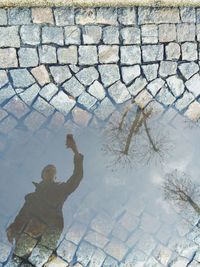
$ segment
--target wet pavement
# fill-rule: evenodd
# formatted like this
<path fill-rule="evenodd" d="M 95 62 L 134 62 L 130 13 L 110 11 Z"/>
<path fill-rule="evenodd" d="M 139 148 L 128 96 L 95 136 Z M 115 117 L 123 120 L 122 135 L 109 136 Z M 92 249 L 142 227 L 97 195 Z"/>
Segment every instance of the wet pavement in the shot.
<path fill-rule="evenodd" d="M 20 128 L 13 130 L 12 135 L 4 138 L 9 138 L 6 148 L 1 155 L 0 161 L 2 177 L 0 184 L 0 266 L 44 266 L 49 267 L 64 266 L 104 266 L 174 266 L 200 266 L 200 220 L 200 190 L 198 178 L 199 174 L 199 141 L 200 128 L 198 122 L 193 122 L 180 115 L 170 108 L 163 113 L 156 112 L 153 106 L 149 105 L 145 108 L 141 108 L 133 102 L 129 102 L 117 108 L 107 122 L 98 123 L 85 127 L 78 127 L 70 121 L 57 131 L 48 131 L 44 126 L 39 132 L 35 133 Z M 77 146 L 71 141 L 66 144 L 66 134 L 73 134 Z M 55 166 L 58 171 L 55 175 Z"/>

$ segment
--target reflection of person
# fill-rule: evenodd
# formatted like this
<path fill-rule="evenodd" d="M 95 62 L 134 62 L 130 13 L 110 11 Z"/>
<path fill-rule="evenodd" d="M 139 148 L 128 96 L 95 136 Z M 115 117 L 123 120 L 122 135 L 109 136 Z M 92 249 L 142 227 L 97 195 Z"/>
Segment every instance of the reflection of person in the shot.
<path fill-rule="evenodd" d="M 75 142 L 72 135 L 67 135 L 66 142 L 66 147 L 72 149 L 74 156 L 74 171 L 71 177 L 65 182 L 60 183 L 56 182 L 56 167 L 53 165 L 47 165 L 42 171 L 41 177 L 42 181 L 39 183 L 33 183 L 36 187 L 35 192 L 26 195 L 24 205 L 17 216 L 14 221 L 7 229 L 7 235 L 8 239 L 12 244 L 15 239 L 16 243 L 16 247 L 18 241 L 22 235 L 22 233 L 27 233 L 31 236 L 38 239 L 43 239 L 43 235 L 46 233 L 45 240 L 48 239 L 48 235 L 53 234 L 53 236 L 49 237 L 49 240 L 53 240 L 53 244 L 48 244 L 53 248 L 56 244 L 62 232 L 64 223 L 63 218 L 62 208 L 65 201 L 72 192 L 78 187 L 83 176 L 83 155 L 79 153 Z"/>

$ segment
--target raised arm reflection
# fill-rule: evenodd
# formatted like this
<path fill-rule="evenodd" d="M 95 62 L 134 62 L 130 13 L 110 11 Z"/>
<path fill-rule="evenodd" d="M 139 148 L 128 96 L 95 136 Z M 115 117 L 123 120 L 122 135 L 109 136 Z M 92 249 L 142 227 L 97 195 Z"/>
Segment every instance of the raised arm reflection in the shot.
<path fill-rule="evenodd" d="M 31 253 L 31 248 L 39 245 L 44 246 L 52 251 L 56 248 L 57 242 L 60 237 L 64 226 L 64 222 L 62 209 L 64 203 L 70 194 L 76 190 L 80 183 L 83 177 L 83 155 L 79 153 L 78 149 L 72 135 L 67 135 L 66 142 L 66 147 L 71 149 L 74 154 L 74 170 L 72 176 L 65 182 L 60 183 L 56 181 L 56 167 L 53 165 L 47 165 L 42 171 L 41 176 L 42 180 L 39 184 L 34 182 L 35 188 L 36 186 L 35 192 L 29 194 L 25 196 L 25 202 L 19 213 L 12 224 L 7 229 L 7 238 L 12 243 L 15 241 L 14 255 L 24 258 L 28 258 Z"/>

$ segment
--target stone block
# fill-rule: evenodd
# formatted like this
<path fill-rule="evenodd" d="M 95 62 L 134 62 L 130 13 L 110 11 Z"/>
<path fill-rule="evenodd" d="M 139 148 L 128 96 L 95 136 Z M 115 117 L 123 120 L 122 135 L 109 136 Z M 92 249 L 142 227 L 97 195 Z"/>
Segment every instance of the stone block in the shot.
<path fill-rule="evenodd" d="M 42 29 L 42 43 L 45 44 L 52 44 L 63 45 L 64 43 L 64 38 L 63 29 L 61 27 L 51 26 L 44 26 Z"/>
<path fill-rule="evenodd" d="M 18 50 L 19 62 L 20 67 L 24 67 L 28 68 L 29 67 L 33 67 L 37 66 L 39 62 L 38 55 L 36 48 L 25 48 L 23 47 Z"/>
<path fill-rule="evenodd" d="M 1 48 L 0 51 L 0 68 L 11 68 L 16 67 L 18 66 L 18 62 L 17 58 L 16 49 L 14 48 Z"/>
<path fill-rule="evenodd" d="M 99 78 L 99 74 L 95 67 L 89 67 L 85 68 L 80 71 L 76 74 L 77 79 L 84 85 L 86 86 L 90 85 L 96 80 Z"/>
<path fill-rule="evenodd" d="M 16 48 L 20 47 L 20 38 L 18 32 L 18 26 L 8 26 L 6 27 L 0 27 L 0 47 L 16 47 Z"/>
<path fill-rule="evenodd" d="M 65 82 L 62 86 L 66 92 L 73 96 L 73 97 L 77 97 L 78 96 L 84 91 L 85 91 L 85 87 L 74 77 L 71 78 L 71 79 Z"/>
<path fill-rule="evenodd" d="M 142 65 L 142 69 L 145 76 L 148 81 L 150 81 L 156 78 L 157 78 L 158 73 L 158 69 L 159 65 L 157 64 L 150 64 L 146 65 Z"/>
<path fill-rule="evenodd" d="M 163 42 L 163 43 L 167 42 L 176 41 L 176 28 L 175 24 L 160 24 L 159 27 L 159 42 Z"/>
<path fill-rule="evenodd" d="M 68 66 L 66 65 L 62 65 L 64 66 L 51 66 L 50 69 L 51 74 L 54 80 L 57 84 L 60 84 L 72 77 L 72 75 Z"/>
<path fill-rule="evenodd" d="M 126 85 L 130 84 L 133 80 L 139 76 L 140 76 L 141 72 L 140 65 L 135 65 L 133 66 L 123 66 L 121 69 L 122 74 L 122 78 L 124 82 Z"/>
<path fill-rule="evenodd" d="M 122 42 L 124 45 L 135 44 L 140 44 L 141 40 L 140 33 L 140 29 L 137 27 L 125 27 L 121 29 L 120 32 L 122 40 Z"/>
<path fill-rule="evenodd" d="M 82 65 L 90 65 L 97 64 L 98 62 L 97 48 L 98 47 L 90 45 L 92 46 L 79 46 L 79 64 Z"/>
<path fill-rule="evenodd" d="M 141 28 L 141 33 L 142 43 L 145 44 L 153 44 L 158 43 L 158 26 L 156 25 L 142 25 Z"/>
<path fill-rule="evenodd" d="M 66 26 L 64 29 L 65 43 L 66 45 L 75 44 L 73 45 L 77 44 L 77 45 L 81 44 L 81 35 L 80 28 L 77 26 Z"/>
<path fill-rule="evenodd" d="M 59 111 L 65 115 L 67 115 L 74 106 L 76 104 L 75 100 L 67 95 L 62 91 L 61 91 L 55 96 L 54 96 L 50 102 L 52 106 L 53 106 Z"/>
<path fill-rule="evenodd" d="M 166 59 L 169 60 L 177 60 L 179 59 L 181 54 L 180 51 L 180 45 L 177 43 L 170 43 L 166 46 L 165 50 L 166 48 Z"/>
<path fill-rule="evenodd" d="M 120 79 L 120 75 L 118 66 L 114 64 L 103 64 L 105 65 L 100 65 L 98 68 L 100 73 L 101 79 L 103 83 L 103 85 L 107 87 L 108 86 L 112 84 L 116 81 Z"/>
<path fill-rule="evenodd" d="M 56 25 L 59 26 L 74 25 L 74 8 L 64 7 L 58 7 L 54 9 L 54 13 L 55 21 Z"/>
<path fill-rule="evenodd" d="M 8 23 L 11 25 L 19 25 L 30 24 L 31 22 L 31 10 L 27 8 L 11 8 L 9 9 L 8 10 Z"/>
<path fill-rule="evenodd" d="M 184 60 L 191 61 L 196 60 L 198 59 L 197 48 L 197 44 L 195 43 L 190 42 L 186 42 L 181 45 L 182 55 L 182 60 Z"/>
<path fill-rule="evenodd" d="M 122 8 L 118 9 L 118 19 L 120 24 L 125 25 L 133 25 L 137 24 L 136 19 L 136 11 L 135 7 L 126 8 L 128 7 L 124 8 Z"/>
<path fill-rule="evenodd" d="M 117 63 L 119 60 L 119 46 L 115 45 L 101 45 L 98 47 L 99 57 L 99 62 L 102 63 Z"/>
<path fill-rule="evenodd" d="M 130 99 L 131 97 L 131 96 L 125 85 L 120 81 L 118 81 L 116 82 L 108 88 L 108 93 L 113 100 L 118 104 L 122 103 Z"/>
<path fill-rule="evenodd" d="M 39 94 L 48 101 L 50 101 L 51 98 L 57 93 L 59 89 L 58 88 L 55 84 L 51 83 L 50 83 L 46 85 L 40 90 Z"/>
<path fill-rule="evenodd" d="M 48 72 L 45 66 L 46 65 L 41 65 L 37 67 L 32 69 L 31 72 L 32 74 L 35 78 L 38 83 L 42 86 L 50 82 L 50 80 Z"/>
<path fill-rule="evenodd" d="M 85 26 L 84 26 L 82 30 L 83 42 L 85 44 L 98 44 L 100 42 L 102 34 L 102 28 L 100 26 L 96 25 L 87 25 Z"/>
<path fill-rule="evenodd" d="M 49 64 L 57 63 L 56 48 L 56 47 L 48 45 L 43 45 L 39 47 L 39 53 L 40 63 Z"/>
<path fill-rule="evenodd" d="M 166 77 L 170 75 L 176 74 L 177 70 L 177 62 L 169 61 L 162 61 L 160 62 L 159 75 L 162 77 Z"/>
<path fill-rule="evenodd" d="M 77 46 L 72 45 L 66 48 L 58 48 L 57 52 L 58 58 L 58 62 L 62 64 L 77 64 L 78 59 L 78 55 Z"/>
<path fill-rule="evenodd" d="M 164 53 L 163 49 L 163 45 L 159 44 L 160 45 L 148 45 L 142 46 L 142 57 L 144 62 L 148 62 L 159 61 L 163 60 Z"/>
<path fill-rule="evenodd" d="M 178 24 L 177 27 L 177 41 L 180 42 L 191 41 L 195 41 L 195 33 L 196 29 L 195 28 L 195 24 L 181 23 L 183 24 Z"/>
<path fill-rule="evenodd" d="M 120 49 L 121 56 L 120 59 L 121 64 L 130 65 L 134 64 L 141 63 L 141 51 L 140 46 L 136 45 L 132 45 L 134 46 L 121 46 Z"/>
<path fill-rule="evenodd" d="M 36 8 L 32 8 L 32 19 L 33 23 L 46 24 L 46 23 L 50 24 L 54 24 L 54 21 L 52 9 L 47 7 L 43 8 L 42 7 L 38 7 Z"/>
<path fill-rule="evenodd" d="M 14 70 L 10 70 L 10 74 L 12 79 L 13 86 L 16 88 L 26 88 L 33 84 L 36 81 L 27 69 L 12 69 Z"/>
<path fill-rule="evenodd" d="M 88 92 L 92 95 L 99 100 L 102 100 L 106 95 L 105 89 L 104 88 L 102 84 L 98 81 L 94 81 L 94 83 L 88 88 Z"/>
<path fill-rule="evenodd" d="M 104 45 L 105 44 L 119 44 L 119 28 L 115 26 L 107 26 L 103 28 L 103 37 L 102 37 Z"/>
<path fill-rule="evenodd" d="M 96 9 L 96 23 L 98 24 L 102 24 L 107 25 L 105 24 L 112 25 L 116 25 L 118 24 L 117 17 L 117 9 L 115 8 L 111 8 L 101 7 Z"/>
<path fill-rule="evenodd" d="M 3 8 L 1 8 L 0 11 L 0 25 L 3 25 L 1 26 L 6 25 L 7 25 L 8 21 L 7 16 L 7 10 Z"/>
<path fill-rule="evenodd" d="M 38 45 L 40 42 L 40 26 L 38 25 L 22 25 L 20 29 L 20 33 L 21 39 L 23 43 L 23 44 L 34 45 Z"/>

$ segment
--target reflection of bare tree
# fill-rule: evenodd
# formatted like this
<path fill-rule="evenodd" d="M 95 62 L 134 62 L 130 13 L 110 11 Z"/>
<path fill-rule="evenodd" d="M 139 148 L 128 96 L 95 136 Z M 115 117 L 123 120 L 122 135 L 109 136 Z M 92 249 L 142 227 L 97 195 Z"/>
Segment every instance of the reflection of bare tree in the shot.
<path fill-rule="evenodd" d="M 180 173 L 176 170 L 166 175 L 165 180 L 163 186 L 165 199 L 175 202 L 179 207 L 184 208 L 188 206 L 192 207 L 194 211 L 198 214 L 200 214 L 200 206 L 196 203 L 195 199 L 200 196 L 200 187 L 197 187 L 191 180 L 188 175 L 184 173 Z"/>
<path fill-rule="evenodd" d="M 117 118 L 112 120 L 107 128 L 106 133 L 106 143 L 103 148 L 106 153 L 109 153 L 112 158 L 111 165 L 115 165 L 119 163 L 123 163 L 122 166 L 125 167 L 129 164 L 143 161 L 144 162 L 148 162 L 153 159 L 156 154 L 161 162 L 164 158 L 164 156 L 168 154 L 168 148 L 169 141 L 163 133 L 157 132 L 153 134 L 151 129 L 148 124 L 148 120 L 153 116 L 153 108 L 146 109 L 142 108 L 134 103 L 133 100 L 118 116 Z M 157 129 L 157 128 L 154 124 L 152 128 Z"/>

